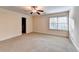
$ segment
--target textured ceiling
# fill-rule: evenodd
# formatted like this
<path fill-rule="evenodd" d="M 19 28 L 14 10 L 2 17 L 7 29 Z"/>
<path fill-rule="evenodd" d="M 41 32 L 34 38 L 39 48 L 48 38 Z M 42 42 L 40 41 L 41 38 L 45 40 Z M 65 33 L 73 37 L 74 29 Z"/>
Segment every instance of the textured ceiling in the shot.
<path fill-rule="evenodd" d="M 43 7 L 44 11 L 43 15 L 44 14 L 49 14 L 59 12 L 65 11 L 69 10 L 70 7 L 66 6 L 40 6 Z M 17 12 L 26 14 L 30 14 L 30 12 L 27 7 L 29 6 L 0 6 L 0 8 L 8 9 L 9 10 Z"/>

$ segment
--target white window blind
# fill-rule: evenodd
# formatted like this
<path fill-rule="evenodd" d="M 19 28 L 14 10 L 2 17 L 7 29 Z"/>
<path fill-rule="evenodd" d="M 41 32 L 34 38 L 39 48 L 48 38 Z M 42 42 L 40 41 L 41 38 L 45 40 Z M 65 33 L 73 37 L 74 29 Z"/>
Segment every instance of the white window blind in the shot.
<path fill-rule="evenodd" d="M 61 30 L 68 31 L 68 16 L 56 16 L 54 17 L 50 17 L 49 22 L 49 29 Z"/>

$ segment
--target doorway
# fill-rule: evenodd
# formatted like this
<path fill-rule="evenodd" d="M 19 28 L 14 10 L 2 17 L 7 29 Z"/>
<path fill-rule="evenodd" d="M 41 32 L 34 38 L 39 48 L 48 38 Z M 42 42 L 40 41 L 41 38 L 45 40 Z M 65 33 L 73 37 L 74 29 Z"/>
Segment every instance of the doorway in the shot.
<path fill-rule="evenodd" d="M 26 18 L 24 17 L 22 17 L 22 33 L 26 33 Z"/>

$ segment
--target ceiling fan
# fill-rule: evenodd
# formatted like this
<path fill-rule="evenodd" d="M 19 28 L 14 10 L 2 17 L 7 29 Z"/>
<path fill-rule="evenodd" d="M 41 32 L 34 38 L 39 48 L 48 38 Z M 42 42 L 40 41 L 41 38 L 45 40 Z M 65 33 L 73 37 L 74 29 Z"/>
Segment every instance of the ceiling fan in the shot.
<path fill-rule="evenodd" d="M 42 13 L 40 12 L 45 12 L 41 9 L 38 9 L 38 6 L 31 6 L 31 10 L 30 14 L 37 13 L 39 15 Z"/>

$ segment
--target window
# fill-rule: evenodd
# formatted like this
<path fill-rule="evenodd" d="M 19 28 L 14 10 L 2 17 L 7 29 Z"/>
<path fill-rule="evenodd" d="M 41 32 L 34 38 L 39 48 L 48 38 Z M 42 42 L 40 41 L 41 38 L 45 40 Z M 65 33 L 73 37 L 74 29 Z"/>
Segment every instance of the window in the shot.
<path fill-rule="evenodd" d="M 57 16 L 55 17 L 50 17 L 49 22 L 49 29 L 61 30 L 68 31 L 68 16 Z"/>

